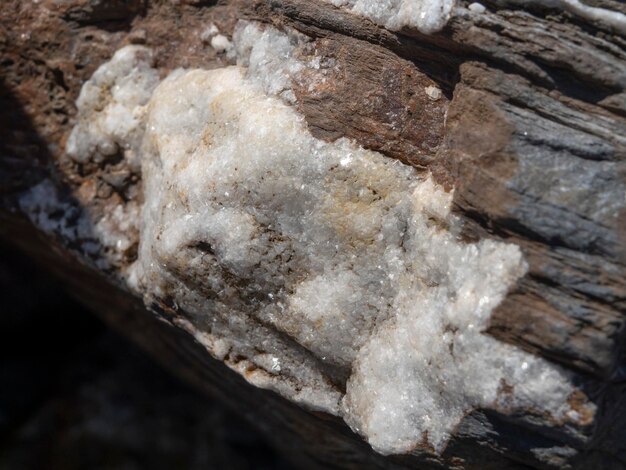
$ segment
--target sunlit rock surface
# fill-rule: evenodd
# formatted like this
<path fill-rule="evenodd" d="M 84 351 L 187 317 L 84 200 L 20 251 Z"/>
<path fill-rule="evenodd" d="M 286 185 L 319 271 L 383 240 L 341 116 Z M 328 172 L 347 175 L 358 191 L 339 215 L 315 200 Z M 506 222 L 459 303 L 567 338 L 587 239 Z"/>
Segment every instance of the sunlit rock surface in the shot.
<path fill-rule="evenodd" d="M 373 22 L 390 30 L 395 31 L 405 28 L 414 29 L 426 34 L 438 32 L 444 27 L 451 17 L 455 9 L 460 6 L 456 0 L 323 0 L 355 14 L 367 18 Z M 535 3 L 541 6 L 566 11 L 571 14 L 592 21 L 597 22 L 621 34 L 626 34 L 626 14 L 610 9 L 591 6 L 578 0 L 506 0 L 499 3 L 516 7 Z M 468 5 L 468 9 L 475 14 L 485 13 L 486 7 L 479 2 L 475 2 Z"/>
<path fill-rule="evenodd" d="M 424 33 L 431 33 L 439 30 L 444 26 L 456 4 L 456 0 L 333 0 L 324 0 L 332 4 L 367 18 L 391 30 L 397 30 L 407 27 L 415 28 Z"/>
<path fill-rule="evenodd" d="M 343 139 L 330 144 L 312 137 L 294 106 L 290 83 L 304 67 L 316 66 L 291 57 L 299 38 L 244 23 L 234 37 L 232 50 L 241 66 L 211 70 L 175 71 L 144 99 L 143 94 L 131 111 L 134 120 L 123 114 L 108 138 L 140 159 L 145 200 L 141 218 L 139 258 L 128 273 L 128 285 L 144 296 L 147 306 L 164 306 L 176 314 L 175 323 L 188 331 L 213 354 L 256 385 L 271 389 L 307 407 L 339 415 L 381 453 L 402 453 L 421 445 L 440 453 L 465 414 L 478 407 L 530 410 L 559 423 L 579 423 L 594 406 L 582 404 L 575 411 L 569 404 L 575 390 L 565 372 L 548 362 L 483 334 L 491 312 L 528 268 L 518 246 L 487 240 L 472 244 L 459 241 L 460 222 L 450 213 L 451 195 L 411 167 Z M 85 141 L 67 146 L 76 159 L 98 158 L 102 135 L 103 107 L 82 105 L 79 99 L 80 118 L 74 133 Z M 109 67 L 118 94 L 153 86 L 149 62 L 137 59 L 145 51 L 125 48 L 113 58 L 136 57 L 129 67 Z"/>

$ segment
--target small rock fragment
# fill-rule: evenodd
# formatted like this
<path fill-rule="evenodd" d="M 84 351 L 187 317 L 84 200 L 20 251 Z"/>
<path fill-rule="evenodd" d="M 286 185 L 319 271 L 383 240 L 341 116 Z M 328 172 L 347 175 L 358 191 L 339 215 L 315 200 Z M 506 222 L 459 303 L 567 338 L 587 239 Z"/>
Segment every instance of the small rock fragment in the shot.
<path fill-rule="evenodd" d="M 486 10 L 485 6 L 480 3 L 476 2 L 474 2 L 468 6 L 468 9 L 472 12 L 477 14 L 481 14 L 485 12 Z"/>
<path fill-rule="evenodd" d="M 425 92 L 430 99 L 434 101 L 436 101 L 440 99 L 442 95 L 442 91 L 438 88 L 434 86 L 429 86 L 425 88 Z"/>

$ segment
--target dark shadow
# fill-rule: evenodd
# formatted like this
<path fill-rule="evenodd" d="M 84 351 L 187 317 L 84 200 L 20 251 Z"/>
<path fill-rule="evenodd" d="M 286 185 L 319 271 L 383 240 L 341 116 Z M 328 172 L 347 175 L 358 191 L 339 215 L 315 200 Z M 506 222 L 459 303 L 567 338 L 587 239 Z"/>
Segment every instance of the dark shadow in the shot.
<path fill-rule="evenodd" d="M 46 145 L 32 125 L 29 117 L 22 108 L 21 104 L 9 90 L 0 76 L 0 197 L 29 187 L 43 178 L 47 171 L 47 167 L 51 159 Z M 2 68 L 13 65 L 12 59 L 7 59 L 0 64 Z"/>
<path fill-rule="evenodd" d="M 263 436 L 217 402 L 192 390 L 157 366 L 139 349 L 110 330 L 67 294 L 62 284 L 43 271 L 23 254 L 4 244 L 0 245 L 0 339 L 0 468 L 33 470 L 41 468 L 71 470 L 95 468 L 147 468 L 164 469 L 181 468 L 291 469 L 268 445 Z"/>
<path fill-rule="evenodd" d="M 136 16 L 144 16 L 147 10 L 147 4 L 148 0 L 92 0 L 85 5 L 69 8 L 62 17 L 65 21 L 77 23 L 80 26 L 96 26 L 109 32 L 122 31 L 129 31 L 133 21 Z"/>

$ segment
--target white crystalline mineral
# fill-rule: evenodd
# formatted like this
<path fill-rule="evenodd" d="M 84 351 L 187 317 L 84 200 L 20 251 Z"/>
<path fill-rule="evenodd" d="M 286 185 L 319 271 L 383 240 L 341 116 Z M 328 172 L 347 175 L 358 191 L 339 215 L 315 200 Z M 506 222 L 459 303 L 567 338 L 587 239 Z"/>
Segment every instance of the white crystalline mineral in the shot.
<path fill-rule="evenodd" d="M 218 34 L 211 39 L 211 45 L 216 51 L 221 52 L 228 52 L 232 48 L 232 44 L 228 38 L 224 35 Z"/>
<path fill-rule="evenodd" d="M 137 148 L 141 144 L 144 106 L 150 99 L 152 92 L 159 82 L 158 72 L 152 66 L 152 52 L 148 48 L 132 45 L 118 50 L 110 61 L 102 65 L 83 86 L 77 102 L 78 114 L 78 121 L 69 138 L 66 149 L 67 154 L 76 161 L 83 162 L 89 159 L 98 161 L 121 152 L 131 166 L 140 166 Z"/>
<path fill-rule="evenodd" d="M 564 417 L 572 388 L 564 374 L 544 361 L 482 334 L 491 312 L 526 268 L 518 247 L 488 240 L 474 245 L 457 242 L 454 232 L 456 222 L 449 213 L 450 196 L 409 167 L 343 140 L 330 145 L 312 137 L 295 110 L 263 92 L 236 67 L 211 71 L 179 72 L 159 85 L 150 104 L 144 152 L 146 194 L 139 274 L 143 288 L 172 292 L 180 306 L 195 314 L 197 324 L 208 325 L 217 318 L 233 322 L 235 318 L 251 319 L 285 333 L 325 362 L 353 371 L 342 406 L 346 420 L 384 453 L 408 451 L 424 439 L 439 452 L 465 413 L 475 407 L 492 405 L 504 383 L 513 387 L 521 403 Z M 188 302 L 188 290 L 206 297 L 203 304 Z M 271 353 L 279 359 L 285 352 L 276 347 Z M 244 330 L 239 341 L 251 335 Z"/>
<path fill-rule="evenodd" d="M 324 0 L 336 6 L 346 9 L 354 13 L 365 17 L 380 25 L 392 30 L 399 30 L 405 27 L 415 28 L 426 34 L 438 31 L 446 24 L 456 4 L 456 0 Z"/>
<path fill-rule="evenodd" d="M 232 48 L 232 43 L 224 34 L 220 34 L 219 30 L 215 24 L 211 23 L 201 34 L 200 37 L 201 41 L 205 43 L 209 43 L 217 52 L 229 52 Z"/>
<path fill-rule="evenodd" d="M 301 71 L 305 68 L 305 64 L 294 58 L 294 50 L 303 40 L 302 36 L 295 33 L 288 35 L 273 28 L 262 28 L 256 23 L 241 21 L 237 25 L 233 37 L 234 46 L 231 50 L 230 56 L 237 59 L 237 64 L 248 69 L 247 76 L 259 84 L 267 94 L 276 95 L 291 103 L 295 102 L 295 97 L 291 88 L 291 80 Z"/>
<path fill-rule="evenodd" d="M 458 240 L 460 222 L 450 213 L 451 197 L 428 177 L 403 164 L 341 138 L 332 144 L 313 138 L 292 103 L 290 80 L 307 64 L 294 59 L 293 51 L 300 39 L 245 23 L 232 38 L 240 66 L 211 70 L 175 71 L 155 89 L 135 128 L 144 131 L 141 147 L 130 144 L 141 156 L 144 191 L 139 258 L 129 274 L 129 284 L 152 304 L 165 303 L 176 313 L 174 323 L 189 332 L 214 355 L 258 386 L 269 388 L 309 407 L 341 416 L 381 453 L 402 453 L 424 444 L 440 453 L 466 412 L 478 407 L 524 407 L 563 422 L 577 419 L 567 400 L 575 390 L 566 374 L 554 365 L 484 334 L 491 312 L 527 269 L 519 247 L 488 239 L 471 245 Z"/>
<path fill-rule="evenodd" d="M 425 34 L 435 33 L 443 28 L 450 18 L 457 4 L 457 0 L 323 0 L 336 6 L 367 18 L 375 23 L 393 31 L 399 30 L 405 27 L 414 28 Z M 613 30 L 621 34 L 626 34 L 626 15 L 618 11 L 591 6 L 578 0 L 509 0 L 505 2 L 512 5 L 534 3 L 549 7 L 559 8 L 577 16 L 606 25 Z M 481 3 L 471 3 L 467 8 L 474 13 L 483 13 L 487 10 Z"/>

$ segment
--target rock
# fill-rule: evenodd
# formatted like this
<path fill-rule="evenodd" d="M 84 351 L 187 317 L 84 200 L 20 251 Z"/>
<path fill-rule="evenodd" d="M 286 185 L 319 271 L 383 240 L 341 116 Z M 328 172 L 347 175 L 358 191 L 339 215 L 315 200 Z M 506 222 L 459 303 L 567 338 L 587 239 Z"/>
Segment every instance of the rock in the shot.
<path fill-rule="evenodd" d="M 300 449 L 301 459 L 341 466 L 507 468 L 520 464 L 537 468 L 591 468 L 625 461 L 626 447 L 608 436 L 626 428 L 626 410 L 622 401 L 624 372 L 625 240 L 624 234 L 626 109 L 622 106 L 626 77 L 622 13 L 617 2 L 572 7 L 573 3 L 424 2 L 420 9 L 441 8 L 441 15 L 414 23 L 408 11 L 367 10 L 367 3 L 290 0 L 230 1 L 217 5 L 194 2 L 148 3 L 139 10 L 130 2 L 16 5 L 14 24 L 0 41 L 7 102 L 20 106 L 15 117 L 7 113 L 2 166 L 4 237 L 40 256 L 94 310 L 203 390 L 210 390 L 261 421 L 280 445 Z M 262 398 L 271 408 L 250 405 Z"/>

